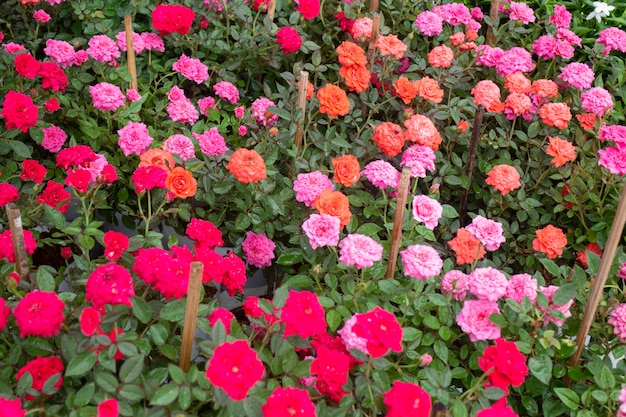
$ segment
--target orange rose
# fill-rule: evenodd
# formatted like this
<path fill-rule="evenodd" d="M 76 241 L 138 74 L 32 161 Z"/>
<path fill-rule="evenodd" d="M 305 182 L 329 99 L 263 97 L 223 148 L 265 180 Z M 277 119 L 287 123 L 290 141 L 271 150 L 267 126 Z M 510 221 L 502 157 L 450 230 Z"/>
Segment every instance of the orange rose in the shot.
<path fill-rule="evenodd" d="M 400 76 L 393 84 L 397 96 L 403 100 L 404 104 L 409 104 L 413 98 L 417 97 L 417 90 L 414 84 L 409 80 L 406 77 Z"/>
<path fill-rule="evenodd" d="M 468 122 L 465 120 L 460 120 L 458 124 L 457 122 L 456 128 L 457 132 L 461 133 L 465 133 L 467 130 L 469 126 Z"/>
<path fill-rule="evenodd" d="M 505 76 L 505 81 L 504 88 L 508 89 L 510 93 L 515 93 L 524 94 L 528 93 L 531 89 L 531 82 L 522 72 L 518 71 L 516 72 Z"/>
<path fill-rule="evenodd" d="M 341 228 L 350 223 L 351 214 L 349 207 L 349 201 L 347 196 L 338 191 L 333 191 L 329 189 L 325 189 L 313 202 L 311 206 L 318 210 L 319 214 L 325 214 L 337 217 L 340 221 Z"/>
<path fill-rule="evenodd" d="M 504 164 L 493 166 L 493 168 L 489 172 L 485 182 L 498 190 L 504 195 L 508 194 L 511 191 L 521 187 L 520 177 L 519 173 L 515 167 Z"/>
<path fill-rule="evenodd" d="M 319 111 L 324 114 L 328 114 L 332 119 L 336 118 L 340 115 L 346 115 L 350 110 L 350 104 L 346 92 L 339 87 L 331 84 L 328 84 L 318 90 L 317 95 L 320 105 Z"/>
<path fill-rule="evenodd" d="M 417 90 L 419 96 L 434 103 L 441 103 L 444 93 L 444 92 L 439 86 L 437 81 L 429 77 L 425 77 L 420 80 L 413 83 Z"/>
<path fill-rule="evenodd" d="M 348 187 L 356 183 L 360 178 L 360 165 L 356 157 L 352 155 L 344 155 L 339 158 L 333 158 L 332 162 L 334 169 L 334 181 L 340 183 L 345 186 Z"/>
<path fill-rule="evenodd" d="M 530 91 L 531 94 L 535 94 L 543 97 L 550 98 L 554 98 L 558 96 L 558 85 L 554 81 L 545 79 L 540 79 L 533 81 Z"/>
<path fill-rule="evenodd" d="M 581 114 L 577 114 L 576 117 L 580 124 L 583 129 L 588 130 L 594 130 L 595 128 L 595 122 L 597 117 L 595 113 L 583 113 Z M 606 124 L 602 120 L 602 125 Z"/>
<path fill-rule="evenodd" d="M 477 239 L 468 231 L 464 228 L 458 228 L 456 237 L 448 242 L 448 244 L 454 251 L 456 255 L 456 261 L 457 265 L 470 264 L 477 260 L 482 258 L 485 256 L 486 252 L 481 242 Z"/>
<path fill-rule="evenodd" d="M 151 166 L 155 166 L 163 169 L 167 171 L 171 170 L 175 166 L 175 162 L 170 152 L 156 148 L 152 148 L 154 149 L 149 149 L 140 156 L 140 160 L 139 167 Z"/>
<path fill-rule="evenodd" d="M 382 56 L 394 55 L 395 58 L 399 60 L 402 58 L 407 49 L 407 45 L 405 44 L 395 35 L 390 34 L 386 36 L 381 34 L 376 41 L 375 47 L 379 49 Z"/>
<path fill-rule="evenodd" d="M 368 88 L 371 79 L 371 75 L 365 66 L 359 65 L 353 65 L 351 66 L 342 66 L 340 70 L 340 75 L 345 78 L 345 81 L 349 91 L 355 91 L 356 93 L 360 93 L 364 91 Z"/>
<path fill-rule="evenodd" d="M 41 1 L 39 0 L 21 0 L 21 2 L 23 6 L 30 5 L 36 5 Z"/>
<path fill-rule="evenodd" d="M 361 47 L 354 43 L 349 41 L 344 41 L 340 46 L 335 49 L 339 56 L 338 59 L 340 64 L 344 66 L 349 66 L 356 65 L 367 66 L 367 59 L 364 51 Z"/>
<path fill-rule="evenodd" d="M 536 231 L 536 238 L 533 240 L 532 245 L 533 249 L 539 252 L 546 253 L 549 259 L 553 259 L 562 254 L 564 248 L 567 244 L 567 238 L 561 229 L 548 224 L 545 228 Z"/>
<path fill-rule="evenodd" d="M 189 171 L 182 167 L 176 167 L 170 171 L 165 181 L 165 187 L 177 197 L 182 198 L 192 197 L 196 194 L 197 188 L 197 182 L 196 180 Z"/>
<path fill-rule="evenodd" d="M 404 125 L 406 129 L 405 134 L 406 139 L 421 145 L 427 146 L 436 151 L 441 143 L 442 139 L 440 134 L 432 121 L 425 116 L 418 114 L 412 116 L 407 120 L 404 121 Z"/>
<path fill-rule="evenodd" d="M 313 84 L 309 81 L 307 80 L 306 96 L 307 100 L 313 99 L 312 98 L 314 94 L 314 88 Z"/>
<path fill-rule="evenodd" d="M 567 162 L 576 160 L 576 150 L 574 146 L 569 141 L 555 137 L 549 137 L 550 144 L 546 150 L 547 154 L 554 157 L 551 162 L 551 164 L 558 168 L 565 164 Z"/>
<path fill-rule="evenodd" d="M 401 152 L 405 142 L 405 136 L 401 126 L 391 122 L 384 122 L 374 127 L 374 134 L 372 139 L 378 146 L 383 153 L 388 156 L 393 157 L 397 155 Z"/>
<path fill-rule="evenodd" d="M 226 168 L 241 182 L 244 183 L 258 182 L 266 178 L 266 167 L 263 159 L 257 151 L 243 148 L 238 148 L 231 156 L 228 164 Z"/>
<path fill-rule="evenodd" d="M 566 103 L 547 103 L 542 105 L 539 111 L 539 113 L 543 123 L 549 126 L 554 126 L 560 129 L 565 129 L 572 117 L 570 109 Z"/>

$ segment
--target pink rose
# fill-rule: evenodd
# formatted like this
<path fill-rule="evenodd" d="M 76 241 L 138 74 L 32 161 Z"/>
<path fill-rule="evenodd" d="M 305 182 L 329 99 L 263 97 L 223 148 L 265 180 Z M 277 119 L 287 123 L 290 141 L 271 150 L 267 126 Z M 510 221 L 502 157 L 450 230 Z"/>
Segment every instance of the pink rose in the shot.
<path fill-rule="evenodd" d="M 438 222 L 442 215 L 443 209 L 439 202 L 425 195 L 419 195 L 414 197 L 413 202 L 413 216 L 418 222 L 423 222 L 428 229 L 433 230 L 437 226 Z"/>

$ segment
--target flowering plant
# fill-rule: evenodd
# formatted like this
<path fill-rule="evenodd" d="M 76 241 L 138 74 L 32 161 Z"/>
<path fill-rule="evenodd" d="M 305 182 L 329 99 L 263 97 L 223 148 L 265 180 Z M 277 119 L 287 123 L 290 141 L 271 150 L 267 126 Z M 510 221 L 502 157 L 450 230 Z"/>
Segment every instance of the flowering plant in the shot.
<path fill-rule="evenodd" d="M 570 362 L 592 282 L 597 274 L 623 184 L 625 137 L 621 98 L 626 32 L 613 26 L 582 32 L 586 14 L 558 5 L 534 9 L 522 2 L 494 2 L 494 12 L 453 2 L 432 5 L 382 3 L 378 14 L 364 1 L 321 2 L 217 1 L 167 3 L 65 0 L 21 0 L 1 33 L 0 68 L 3 72 L 0 207 L 20 208 L 24 247 L 3 217 L 0 244 L 0 407 L 4 415 L 136 416 L 201 415 L 346 415 L 427 416 L 443 407 L 455 416 L 600 416 L 625 414 L 624 350 L 626 315 L 622 299 L 626 255 L 619 249 L 580 364 Z M 203 265 L 198 311 L 186 309 L 193 261 Z M 190 314 L 198 317 L 191 366 L 186 365 L 185 323 Z M 30 256 L 30 273 L 22 274 L 25 255 Z M 120 13 L 131 17 L 127 34 Z"/>

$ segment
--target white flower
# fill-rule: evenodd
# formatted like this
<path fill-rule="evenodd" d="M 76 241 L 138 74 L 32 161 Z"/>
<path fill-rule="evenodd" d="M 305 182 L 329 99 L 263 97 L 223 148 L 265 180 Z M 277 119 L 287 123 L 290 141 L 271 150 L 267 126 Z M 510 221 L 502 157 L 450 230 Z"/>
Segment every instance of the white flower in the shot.
<path fill-rule="evenodd" d="M 595 17 L 598 23 L 604 17 L 609 16 L 611 11 L 615 10 L 615 7 L 608 4 L 604 2 L 600 2 L 594 1 L 593 6 L 595 7 L 594 11 L 589 14 L 586 18 L 586 20 L 590 20 Z"/>

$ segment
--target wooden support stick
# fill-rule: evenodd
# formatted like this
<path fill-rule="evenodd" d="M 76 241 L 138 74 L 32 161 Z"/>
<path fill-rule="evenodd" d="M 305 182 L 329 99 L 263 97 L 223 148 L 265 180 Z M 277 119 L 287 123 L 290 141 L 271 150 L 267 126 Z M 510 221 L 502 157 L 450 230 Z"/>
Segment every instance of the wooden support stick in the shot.
<path fill-rule="evenodd" d="M 135 53 L 133 45 L 132 36 L 132 16 L 126 14 L 124 17 L 127 52 L 127 56 L 128 70 L 131 76 L 130 88 L 137 90 L 138 89 L 137 76 L 136 64 L 135 59 Z"/>
<path fill-rule="evenodd" d="M 388 263 L 388 267 L 386 273 L 386 278 L 392 278 L 394 275 L 396 267 L 398 254 L 402 238 L 402 226 L 404 219 L 404 213 L 408 194 L 411 168 L 409 167 L 404 167 L 402 173 L 398 188 L 398 196 L 396 200 L 396 209 L 392 234 L 392 239 Z"/>
<path fill-rule="evenodd" d="M 468 151 L 468 160 L 465 169 L 465 174 L 469 179 L 469 186 L 463 192 L 461 196 L 461 200 L 459 209 L 461 224 L 462 227 L 466 224 L 467 216 L 467 205 L 469 194 L 471 187 L 473 169 L 476 155 L 476 151 L 480 135 L 485 108 L 480 104 L 475 114 L 474 123 L 472 129 L 472 133 L 469 150 Z"/>
<path fill-rule="evenodd" d="M 194 261 L 191 265 L 187 297 L 186 307 L 180 356 L 179 366 L 183 371 L 187 372 L 189 368 L 193 343 L 196 327 L 196 321 L 202 283 L 203 267 L 202 262 Z"/>
<path fill-rule="evenodd" d="M 621 239 L 624 226 L 626 222 L 626 187 L 623 187 L 614 219 L 593 285 L 576 338 L 577 350 L 575 354 L 569 360 L 568 364 L 571 366 L 577 365 L 583 350 L 585 346 L 585 342 L 595 315 L 598 306 L 602 298 L 604 287 L 619 243 Z"/>
<path fill-rule="evenodd" d="M 268 8 L 267 14 L 271 21 L 273 21 L 275 13 L 276 6 L 277 0 L 270 0 L 270 2 Z"/>
<path fill-rule="evenodd" d="M 378 12 L 379 8 L 379 0 L 370 0 L 370 11 L 373 12 Z"/>
<path fill-rule="evenodd" d="M 371 71 L 371 66 L 373 65 L 375 50 L 375 45 L 379 35 L 380 23 L 380 15 L 376 14 L 372 20 L 372 29 L 368 48 L 367 65 L 367 69 Z"/>
<path fill-rule="evenodd" d="M 17 272 L 21 279 L 28 279 L 29 270 L 27 254 L 25 246 L 22 222 L 19 208 L 13 202 L 6 205 L 6 211 L 8 217 L 15 257 L 15 261 L 17 269 Z"/>
<path fill-rule="evenodd" d="M 493 46 L 495 43 L 495 36 L 494 32 L 495 26 L 495 22 L 498 17 L 500 0 L 491 0 L 490 7 L 490 11 L 489 16 L 493 24 L 488 27 L 486 35 L 486 44 Z"/>
<path fill-rule="evenodd" d="M 305 70 L 300 71 L 300 76 L 298 84 L 298 102 L 297 106 L 302 112 L 301 116 L 297 122 L 297 128 L 295 136 L 295 142 L 299 155 L 300 153 L 304 131 L 304 126 L 303 126 L 305 117 L 307 98 L 306 94 L 307 92 L 308 79 L 309 73 Z"/>

